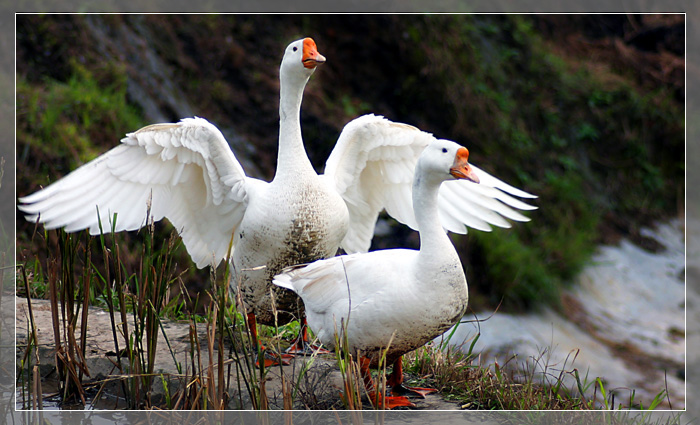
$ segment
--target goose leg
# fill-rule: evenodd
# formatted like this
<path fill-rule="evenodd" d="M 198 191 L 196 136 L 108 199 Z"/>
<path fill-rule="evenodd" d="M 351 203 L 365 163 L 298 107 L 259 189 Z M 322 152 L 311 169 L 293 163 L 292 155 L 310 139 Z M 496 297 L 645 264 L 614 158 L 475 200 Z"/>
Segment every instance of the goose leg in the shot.
<path fill-rule="evenodd" d="M 260 357 L 261 353 L 264 360 L 264 366 L 267 367 L 279 365 L 290 365 L 290 359 L 294 357 L 292 354 L 284 354 L 280 355 L 276 353 L 273 353 L 266 349 L 266 347 L 261 344 L 258 337 L 257 328 L 257 321 L 254 313 L 247 313 L 248 325 L 252 341 L 255 347 L 259 347 L 258 353 L 258 357 L 256 360 L 256 366 L 259 366 Z"/>
<path fill-rule="evenodd" d="M 331 353 L 329 351 L 320 347 L 321 346 L 314 345 L 309 342 L 307 321 L 304 315 L 300 322 L 300 331 L 295 341 L 285 352 L 286 354 L 307 355 L 311 355 L 315 353 L 326 354 Z"/>
<path fill-rule="evenodd" d="M 403 386 L 402 356 L 394 362 L 392 371 L 387 380 L 387 385 L 391 387 L 392 394 L 396 396 L 417 396 L 423 398 L 430 393 L 437 392 L 437 390 L 432 388 L 409 387 Z"/>
<path fill-rule="evenodd" d="M 369 370 L 370 360 L 365 357 L 360 357 L 360 371 L 371 402 L 376 407 L 384 406 L 384 409 L 393 409 L 397 407 L 416 407 L 406 396 L 396 396 L 386 397 L 382 392 L 377 392 Z"/>

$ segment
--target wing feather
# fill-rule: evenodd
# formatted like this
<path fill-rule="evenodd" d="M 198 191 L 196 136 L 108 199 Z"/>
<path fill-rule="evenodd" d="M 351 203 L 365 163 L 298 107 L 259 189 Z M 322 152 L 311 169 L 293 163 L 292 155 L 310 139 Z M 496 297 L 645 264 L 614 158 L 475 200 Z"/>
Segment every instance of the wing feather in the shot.
<path fill-rule="evenodd" d="M 384 209 L 398 221 L 416 228 L 411 205 L 411 188 L 415 164 L 420 153 L 434 137 L 409 125 L 392 122 L 382 117 L 370 114 L 355 119 L 345 126 L 334 149 L 328 159 L 324 175 L 330 179 L 346 202 L 350 215 L 350 227 L 341 245 L 347 252 L 366 252 L 369 248 L 374 229 L 379 212 Z"/>
<path fill-rule="evenodd" d="M 89 229 L 91 234 L 99 234 L 99 224 L 108 233 L 113 215 L 117 214 L 116 230 L 134 230 L 144 226 L 150 206 L 151 218 L 157 221 L 166 216 L 179 232 L 188 251 L 198 267 L 219 263 L 226 256 L 231 235 L 240 223 L 245 212 L 250 187 L 262 183 L 246 176 L 220 131 L 206 120 L 197 117 L 182 119 L 179 123 L 150 125 L 127 135 L 121 140 L 121 144 L 40 191 L 20 199 L 20 209 L 26 213 L 27 220 L 43 222 L 47 229 L 65 227 L 66 231 Z"/>
<path fill-rule="evenodd" d="M 357 118 L 345 126 L 334 149 L 326 163 L 325 176 L 330 179 L 347 204 L 350 214 L 350 227 L 341 245 L 348 253 L 365 252 L 369 249 L 378 215 L 384 209 L 396 220 L 413 228 L 417 228 L 412 206 L 412 186 L 416 163 L 423 149 L 434 139 L 432 135 L 409 125 L 392 122 L 382 117 L 370 114 Z M 490 232 L 492 224 L 499 227 L 511 227 L 507 219 L 518 221 L 529 221 L 527 217 L 514 209 L 532 210 L 537 208 L 512 197 L 537 198 L 494 177 L 472 165 L 480 180 L 479 184 L 461 180 L 447 182 L 441 187 L 438 206 L 442 225 L 447 230 L 458 233 L 466 233 L 467 227 Z"/>

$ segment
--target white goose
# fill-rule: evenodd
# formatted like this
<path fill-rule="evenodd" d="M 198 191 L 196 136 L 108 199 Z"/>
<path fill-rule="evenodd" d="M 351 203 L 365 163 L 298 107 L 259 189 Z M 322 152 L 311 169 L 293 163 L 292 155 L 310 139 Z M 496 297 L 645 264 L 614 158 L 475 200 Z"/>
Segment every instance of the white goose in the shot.
<path fill-rule="evenodd" d="M 292 293 L 272 285 L 272 278 L 285 267 L 335 255 L 339 246 L 347 252 L 368 251 L 379 211 L 385 208 L 391 216 L 415 229 L 416 223 L 411 206 L 411 184 L 418 155 L 435 137 L 408 125 L 395 123 L 374 115 L 363 116 L 347 124 L 326 164 L 325 174 L 319 176 L 314 170 L 304 149 L 299 118 L 303 90 L 315 67 L 326 59 L 317 52 L 314 40 L 307 38 L 292 43 L 286 48 L 280 69 L 280 133 L 276 175 L 270 183 L 246 176 L 220 131 L 203 118 L 188 118 L 176 123 L 150 125 L 125 136 L 121 144 L 40 191 L 19 199 L 27 220 L 42 222 L 47 229 L 64 227 L 67 232 L 89 229 L 91 234 L 98 234 L 101 222 L 103 229 L 111 229 L 111 218 L 117 213 L 115 231 L 135 230 L 145 225 L 150 204 L 150 219 L 157 221 L 166 216 L 179 232 L 186 248 L 197 267 L 216 266 L 229 255 L 229 244 L 233 235 L 232 265 L 233 277 L 252 313 L 248 315 L 255 336 L 255 318 L 263 324 L 275 324 L 271 308 L 270 287 L 275 289 L 279 325 L 295 317 L 298 298 Z M 471 184 L 446 184 L 439 196 L 440 218 L 445 229 L 465 234 L 466 226 L 489 231 L 490 225 L 511 227 L 503 217 L 519 221 L 529 220 L 512 208 L 527 210 L 535 208 L 509 196 L 534 197 L 474 168 L 484 187 Z"/>
<path fill-rule="evenodd" d="M 385 349 L 387 364 L 393 364 L 394 368 L 387 382 L 395 394 L 407 389 L 402 386 L 401 356 L 427 343 L 447 330 L 462 317 L 467 307 L 468 295 L 467 283 L 459 257 L 442 226 L 439 217 L 438 205 L 439 189 L 442 182 L 449 179 L 465 179 L 478 183 L 478 178 L 468 163 L 468 150 L 453 142 L 444 140 L 434 140 L 422 153 L 417 163 L 413 187 L 413 207 L 420 234 L 420 250 L 395 249 L 345 255 L 317 261 L 309 265 L 289 268 L 274 278 L 274 284 L 292 290 L 303 299 L 309 325 L 323 344 L 334 347 L 337 333 L 340 340 L 346 338 L 348 351 L 359 359 L 363 376 L 373 402 L 377 402 L 369 372 L 370 365 L 376 367 Z M 405 396 L 385 398 L 385 408 L 412 405 Z"/>

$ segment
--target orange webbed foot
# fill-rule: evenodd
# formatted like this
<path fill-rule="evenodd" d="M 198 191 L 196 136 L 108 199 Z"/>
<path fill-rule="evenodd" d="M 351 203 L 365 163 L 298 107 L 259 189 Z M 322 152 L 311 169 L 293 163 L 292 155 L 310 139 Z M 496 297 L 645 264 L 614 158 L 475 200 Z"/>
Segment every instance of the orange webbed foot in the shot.
<path fill-rule="evenodd" d="M 375 407 L 381 407 L 383 402 L 384 409 L 390 410 L 399 407 L 416 407 L 407 397 L 403 396 L 395 396 L 389 397 L 382 395 L 378 397 L 377 393 L 369 393 L 370 400 Z"/>
<path fill-rule="evenodd" d="M 391 390 L 392 394 L 396 396 L 411 396 L 423 398 L 428 394 L 432 393 L 437 392 L 437 389 L 432 388 L 408 387 L 401 384 L 392 387 Z"/>
<path fill-rule="evenodd" d="M 307 342 L 302 342 L 301 344 L 297 343 L 290 346 L 285 352 L 285 353 L 289 354 L 309 356 L 315 354 L 328 354 L 331 352 L 325 349 L 320 346 L 311 344 Z"/>
<path fill-rule="evenodd" d="M 261 346 L 261 351 L 263 355 L 264 361 L 264 365 L 267 369 L 267 367 L 282 365 L 290 365 L 292 360 L 295 356 L 291 354 L 284 353 L 280 355 L 280 354 L 275 353 L 268 350 L 263 346 Z M 260 355 L 259 354 L 255 364 L 259 368 Z"/>

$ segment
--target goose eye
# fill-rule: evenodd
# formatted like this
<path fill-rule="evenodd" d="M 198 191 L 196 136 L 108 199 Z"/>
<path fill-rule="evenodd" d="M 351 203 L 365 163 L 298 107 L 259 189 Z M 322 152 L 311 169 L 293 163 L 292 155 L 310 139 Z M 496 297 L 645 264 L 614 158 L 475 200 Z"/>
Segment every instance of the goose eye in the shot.
<path fill-rule="evenodd" d="M 299 49 L 296 47 L 297 46 L 293 47 L 293 51 L 295 52 Z"/>
<path fill-rule="evenodd" d="M 447 153 L 447 149 L 446 148 L 442 148 L 442 152 L 445 153 Z"/>

